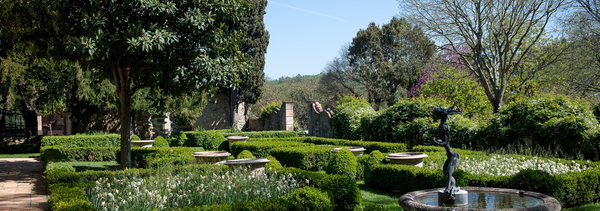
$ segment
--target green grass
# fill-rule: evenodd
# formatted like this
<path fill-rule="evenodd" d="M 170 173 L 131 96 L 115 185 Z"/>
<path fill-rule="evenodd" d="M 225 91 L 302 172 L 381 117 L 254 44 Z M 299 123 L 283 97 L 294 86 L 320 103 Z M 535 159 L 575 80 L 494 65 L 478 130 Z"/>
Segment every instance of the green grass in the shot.
<path fill-rule="evenodd" d="M 571 211 L 595 211 L 600 210 L 600 203 L 596 203 L 594 204 L 590 204 L 579 207 L 574 208 L 564 209 L 562 210 Z"/>
<path fill-rule="evenodd" d="M 38 158 L 40 157 L 40 153 L 23 153 L 19 154 L 0 154 L 0 158 Z"/>
<path fill-rule="evenodd" d="M 364 184 L 364 181 L 358 181 L 357 183 L 361 191 L 362 201 L 362 207 L 371 206 L 383 206 L 384 210 L 389 211 L 402 211 L 403 209 L 399 206 L 398 201 L 401 196 L 400 195 L 390 194 L 390 193 L 369 188 Z"/>
<path fill-rule="evenodd" d="M 115 161 L 106 161 L 92 162 L 76 161 L 74 162 L 66 162 L 73 166 L 77 172 L 80 172 L 88 170 L 96 170 L 100 171 L 105 170 L 115 170 L 119 169 L 119 164 Z"/>

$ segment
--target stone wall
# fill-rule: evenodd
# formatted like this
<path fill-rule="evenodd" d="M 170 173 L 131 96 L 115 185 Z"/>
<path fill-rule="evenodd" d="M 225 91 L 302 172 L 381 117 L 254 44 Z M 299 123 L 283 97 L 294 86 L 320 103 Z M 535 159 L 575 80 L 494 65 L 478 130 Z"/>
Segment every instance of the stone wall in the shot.
<path fill-rule="evenodd" d="M 245 105 L 245 103 L 230 99 L 229 92 L 220 92 L 209 98 L 206 106 L 202 112 L 201 116 L 197 118 L 194 124 L 194 128 L 201 127 L 207 130 L 229 129 L 230 127 L 235 126 L 241 130 L 247 122 L 247 115 Z M 233 101 L 234 103 L 230 103 Z"/>
<path fill-rule="evenodd" d="M 317 101 L 309 101 L 307 109 L 308 109 L 308 128 L 309 136 L 323 137 L 328 138 L 333 138 L 333 128 L 331 118 L 334 114 L 332 110 L 328 108 L 328 109 L 323 110 L 320 103 Z"/>

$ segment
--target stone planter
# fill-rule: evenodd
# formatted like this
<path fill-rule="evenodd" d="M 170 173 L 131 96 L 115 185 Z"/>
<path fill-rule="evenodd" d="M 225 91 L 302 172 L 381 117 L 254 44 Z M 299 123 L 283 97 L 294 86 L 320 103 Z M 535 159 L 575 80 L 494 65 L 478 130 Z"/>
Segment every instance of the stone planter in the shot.
<path fill-rule="evenodd" d="M 356 157 L 361 156 L 366 149 L 362 147 L 342 147 L 348 149 L 349 151 L 353 153 Z M 330 151 L 333 152 L 338 152 L 336 151 L 343 149 L 341 148 L 334 148 L 334 149 Z"/>
<path fill-rule="evenodd" d="M 267 163 L 271 161 L 265 158 L 251 158 L 249 159 L 241 159 L 227 160 L 224 164 L 229 166 L 229 169 L 232 170 L 242 168 L 249 168 L 252 173 L 264 173 L 266 163 Z"/>
<path fill-rule="evenodd" d="M 231 148 L 231 145 L 236 142 L 240 141 L 243 142 L 247 142 L 245 141 L 249 138 L 246 136 L 229 136 L 225 138 L 228 140 L 229 147 Z"/>
<path fill-rule="evenodd" d="M 213 164 L 217 165 L 224 164 L 227 159 L 227 157 L 231 155 L 229 152 L 215 151 L 206 151 L 204 152 L 195 152 L 195 153 L 191 155 L 194 156 L 197 164 Z"/>
<path fill-rule="evenodd" d="M 399 153 L 389 154 L 386 158 L 390 159 L 391 164 L 408 165 L 413 165 L 418 167 L 422 167 L 423 165 L 423 159 L 429 156 L 425 154 L 418 152 L 405 152 L 403 153 Z"/>
<path fill-rule="evenodd" d="M 131 141 L 131 146 L 134 147 L 140 147 L 147 148 L 152 147 L 152 145 L 154 142 L 154 140 L 134 140 L 136 141 Z"/>

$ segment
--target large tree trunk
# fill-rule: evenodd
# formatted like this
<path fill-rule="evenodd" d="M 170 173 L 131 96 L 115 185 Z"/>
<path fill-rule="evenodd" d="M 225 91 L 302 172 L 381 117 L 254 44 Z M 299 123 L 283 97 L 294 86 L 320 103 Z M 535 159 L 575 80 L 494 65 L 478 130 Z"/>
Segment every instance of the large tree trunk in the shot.
<path fill-rule="evenodd" d="M 112 61 L 110 67 L 113 73 L 114 80 L 116 91 L 120 101 L 120 123 L 121 141 L 120 162 L 120 166 L 122 170 L 131 168 L 131 126 L 131 109 L 130 111 L 132 91 L 130 88 L 129 74 L 129 70 L 127 67 L 123 67 L 118 61 Z"/>
<path fill-rule="evenodd" d="M 120 109 L 121 113 L 120 117 L 121 131 L 120 129 L 121 135 L 121 141 L 120 162 L 120 166 L 122 170 L 131 168 L 131 143 L 130 145 L 131 119 L 130 104 L 131 96 L 125 93 L 120 93 L 119 96 L 124 96 L 120 98 Z"/>

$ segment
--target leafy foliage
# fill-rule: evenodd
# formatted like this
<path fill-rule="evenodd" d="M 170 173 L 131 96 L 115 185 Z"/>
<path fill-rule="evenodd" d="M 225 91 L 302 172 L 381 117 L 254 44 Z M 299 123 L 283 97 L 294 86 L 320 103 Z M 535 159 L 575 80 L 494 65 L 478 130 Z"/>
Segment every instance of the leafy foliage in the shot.
<path fill-rule="evenodd" d="M 243 159 L 256 158 L 251 152 L 247 150 L 244 150 L 237 155 L 237 159 Z"/>
<path fill-rule="evenodd" d="M 346 148 L 343 148 L 332 154 L 327 164 L 325 171 L 329 174 L 336 174 L 350 177 L 355 179 L 357 171 L 356 166 L 357 168 L 357 160 L 356 156 Z"/>
<path fill-rule="evenodd" d="M 335 114 L 332 118 L 333 133 L 335 137 L 344 138 L 342 139 L 361 140 L 360 122 L 361 118 L 373 115 L 375 112 L 368 102 L 362 98 L 360 98 L 349 96 L 345 96 L 337 102 L 338 105 L 335 109 Z"/>
<path fill-rule="evenodd" d="M 169 145 L 166 139 L 161 136 L 159 136 L 154 139 L 153 147 L 169 147 Z"/>

